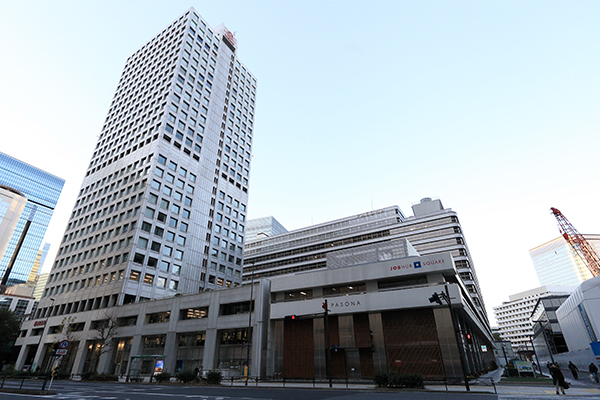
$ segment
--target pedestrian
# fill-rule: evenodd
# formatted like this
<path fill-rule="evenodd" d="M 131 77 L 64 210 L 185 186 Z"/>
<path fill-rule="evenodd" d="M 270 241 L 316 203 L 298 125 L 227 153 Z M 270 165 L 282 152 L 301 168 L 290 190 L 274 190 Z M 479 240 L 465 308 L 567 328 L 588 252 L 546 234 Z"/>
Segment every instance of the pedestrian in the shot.
<path fill-rule="evenodd" d="M 198 375 L 199 377 L 200 371 L 199 367 L 197 364 L 194 370 L 194 373 L 197 379 Z"/>
<path fill-rule="evenodd" d="M 566 384 L 564 376 L 561 371 L 557 364 L 551 364 L 550 368 L 550 372 L 553 379 L 553 384 L 555 385 L 556 389 L 556 395 L 560 394 L 559 389 L 561 390 L 563 395 L 567 393 L 565 393 L 565 388 Z"/>
<path fill-rule="evenodd" d="M 591 363 L 589 367 L 589 371 L 591 375 L 592 375 L 595 382 L 597 383 L 599 382 L 598 375 L 598 367 L 593 363 Z"/>
<path fill-rule="evenodd" d="M 570 360 L 569 363 L 568 367 L 570 370 L 575 380 L 578 380 L 578 371 L 579 371 L 576 365 L 574 365 Z"/>

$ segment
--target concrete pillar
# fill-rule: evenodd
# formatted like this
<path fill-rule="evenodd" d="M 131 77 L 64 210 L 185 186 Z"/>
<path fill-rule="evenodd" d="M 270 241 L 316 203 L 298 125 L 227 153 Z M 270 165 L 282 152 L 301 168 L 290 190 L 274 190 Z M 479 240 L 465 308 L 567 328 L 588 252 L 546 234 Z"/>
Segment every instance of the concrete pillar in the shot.
<path fill-rule="evenodd" d="M 457 345 L 455 334 L 450 311 L 446 306 L 442 308 L 434 308 L 433 311 L 443 363 L 446 377 L 453 378 L 462 378 L 462 368 L 460 358 L 459 349 Z"/>
<path fill-rule="evenodd" d="M 217 329 L 220 305 L 219 301 L 220 297 L 220 291 L 211 292 L 211 299 L 208 316 L 208 320 L 203 358 L 203 369 L 204 371 L 218 368 L 219 337 Z"/>
<path fill-rule="evenodd" d="M 174 297 L 172 303 L 170 313 L 169 326 L 165 342 L 164 354 L 165 358 L 164 371 L 173 374 L 175 373 L 177 357 L 177 330 L 176 328 L 179 317 L 179 311 L 181 307 L 181 297 Z"/>
<path fill-rule="evenodd" d="M 26 355 L 28 354 L 30 348 L 35 345 L 27 344 L 23 344 L 21 347 L 17 360 L 15 364 L 16 369 L 20 371 L 23 367 L 25 362 Z"/>
<path fill-rule="evenodd" d="M 133 336 L 131 349 L 130 353 L 130 357 L 127 364 L 127 370 L 126 375 L 128 376 L 130 373 L 131 368 L 132 364 L 131 360 L 131 356 L 139 355 L 141 354 L 142 342 L 142 337 L 141 333 L 137 332 Z M 138 324 L 140 323 L 139 319 L 141 318 L 138 318 Z M 142 316 L 142 314 L 139 315 Z"/>
<path fill-rule="evenodd" d="M 219 350 L 218 336 L 218 332 L 216 328 L 211 328 L 206 330 L 206 336 L 204 349 L 203 360 L 203 369 L 204 371 L 218 368 L 218 359 L 217 355 Z"/>
<path fill-rule="evenodd" d="M 373 313 L 369 315 L 369 322 L 370 328 L 373 333 L 373 355 L 374 373 L 383 372 L 387 372 L 387 361 L 385 347 L 385 343 L 383 331 L 383 327 L 381 313 Z"/>
<path fill-rule="evenodd" d="M 76 375 L 80 375 L 83 371 L 84 364 L 85 358 L 85 354 L 87 350 L 87 341 L 83 337 L 79 342 L 79 346 L 78 346 L 74 360 L 72 369 L 70 374 Z"/>
<path fill-rule="evenodd" d="M 108 373 L 109 371 L 110 363 L 114 349 L 114 345 L 113 347 L 111 343 L 110 347 L 106 348 L 106 344 L 104 348 L 103 348 L 99 358 L 97 370 L 96 372 L 101 373 Z"/>
<path fill-rule="evenodd" d="M 163 370 L 172 374 L 174 374 L 175 370 L 177 354 L 177 334 L 175 330 L 168 332 L 167 331 L 164 350 L 165 362 Z"/>
<path fill-rule="evenodd" d="M 283 358 L 284 336 L 284 320 L 272 320 L 270 323 L 270 331 L 268 335 L 267 356 L 267 373 L 266 371 L 267 376 L 281 376 L 283 371 Z"/>
<path fill-rule="evenodd" d="M 313 321 L 314 354 L 314 369 L 316 378 L 327 378 L 326 369 L 326 360 L 325 339 L 324 318 L 314 318 Z"/>
<path fill-rule="evenodd" d="M 41 365 L 43 361 L 43 357 L 47 339 L 47 334 L 49 327 L 49 321 L 47 320 L 39 340 L 40 340 L 40 342 L 36 353 L 34 359 L 34 363 L 36 367 Z"/>
<path fill-rule="evenodd" d="M 339 335 L 339 348 L 354 348 L 355 346 L 354 328 L 352 315 L 341 315 L 338 317 Z"/>

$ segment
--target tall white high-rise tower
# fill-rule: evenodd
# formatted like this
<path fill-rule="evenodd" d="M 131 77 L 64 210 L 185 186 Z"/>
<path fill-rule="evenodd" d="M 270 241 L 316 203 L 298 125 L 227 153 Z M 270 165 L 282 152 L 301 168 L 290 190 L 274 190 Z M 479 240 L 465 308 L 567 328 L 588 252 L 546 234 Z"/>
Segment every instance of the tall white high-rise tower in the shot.
<path fill-rule="evenodd" d="M 223 24 L 211 29 L 192 7 L 128 58 L 82 185 L 47 284 L 37 318 L 105 307 L 239 285 L 241 277 L 256 90 L 256 79 L 237 58 L 237 40 Z"/>

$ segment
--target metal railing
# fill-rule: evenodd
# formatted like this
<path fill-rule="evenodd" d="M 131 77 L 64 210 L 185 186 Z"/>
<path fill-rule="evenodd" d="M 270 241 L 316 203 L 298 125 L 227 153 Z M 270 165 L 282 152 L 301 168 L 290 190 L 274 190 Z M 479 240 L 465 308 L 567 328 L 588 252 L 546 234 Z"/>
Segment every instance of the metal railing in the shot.
<path fill-rule="evenodd" d="M 0 389 L 30 390 L 45 391 L 47 388 L 49 381 L 49 377 L 47 376 L 34 377 L 30 376 L 18 377 L 2 376 L 0 379 Z"/>

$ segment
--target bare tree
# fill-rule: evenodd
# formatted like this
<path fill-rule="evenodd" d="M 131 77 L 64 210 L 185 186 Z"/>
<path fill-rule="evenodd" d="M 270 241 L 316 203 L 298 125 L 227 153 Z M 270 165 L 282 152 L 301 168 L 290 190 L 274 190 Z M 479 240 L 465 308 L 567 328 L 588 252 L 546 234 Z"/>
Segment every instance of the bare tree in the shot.
<path fill-rule="evenodd" d="M 111 351 L 113 338 L 118 333 L 118 317 L 113 310 L 109 311 L 104 311 L 100 314 L 101 319 L 93 321 L 91 327 L 91 332 L 93 332 L 94 345 L 92 351 L 94 352 L 92 356 L 93 360 L 92 365 L 94 366 L 93 370 L 97 371 L 99 361 L 101 356 L 107 352 Z"/>
<path fill-rule="evenodd" d="M 76 319 L 73 315 L 63 318 L 63 319 L 56 329 L 56 333 L 60 334 L 64 337 L 55 341 L 53 346 L 56 350 L 59 342 L 63 340 L 68 340 L 72 345 L 74 341 L 79 340 L 79 335 L 80 327 L 83 323 L 76 323 Z M 57 360 L 59 369 L 66 369 L 70 365 L 73 360 L 75 355 L 72 349 L 68 349 L 70 350 L 67 356 L 60 356 Z"/>
<path fill-rule="evenodd" d="M 63 335 L 65 339 L 71 342 L 78 338 L 79 335 L 75 333 L 77 328 L 77 324 L 75 323 L 76 319 L 74 316 L 64 317 L 63 319 L 58 327 L 59 332 Z"/>

